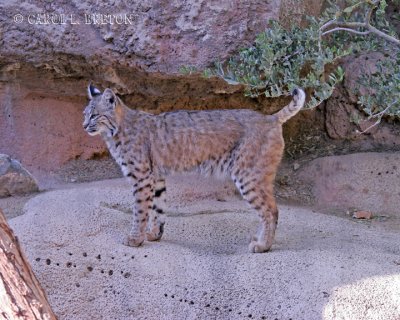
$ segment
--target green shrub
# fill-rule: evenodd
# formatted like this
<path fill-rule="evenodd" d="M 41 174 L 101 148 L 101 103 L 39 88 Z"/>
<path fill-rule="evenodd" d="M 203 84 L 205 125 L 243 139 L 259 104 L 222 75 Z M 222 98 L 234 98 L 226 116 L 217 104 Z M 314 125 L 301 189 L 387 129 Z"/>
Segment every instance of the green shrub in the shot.
<path fill-rule="evenodd" d="M 305 108 L 314 108 L 331 96 L 336 84 L 344 78 L 344 72 L 340 65 L 340 58 L 359 53 L 382 52 L 387 58 L 377 64 L 377 72 L 370 75 L 366 74 L 359 79 L 359 85 L 369 88 L 370 96 L 360 96 L 359 103 L 370 118 L 376 118 L 378 123 L 383 115 L 400 116 L 400 42 L 394 30 L 386 19 L 387 1 L 353 1 L 346 1 L 346 7 L 341 7 L 331 2 L 329 8 L 319 17 L 307 17 L 308 23 L 307 27 L 303 28 L 295 26 L 288 30 L 284 28 L 276 21 L 271 21 L 269 28 L 257 36 L 254 45 L 240 51 L 237 55 L 222 63 L 216 63 L 214 68 L 205 71 L 206 76 L 218 76 L 232 84 L 244 84 L 246 88 L 246 94 L 252 97 L 262 95 L 273 97 L 290 94 L 294 87 L 299 86 L 305 88 L 311 95 Z M 394 1 L 399 5 L 400 1 Z"/>

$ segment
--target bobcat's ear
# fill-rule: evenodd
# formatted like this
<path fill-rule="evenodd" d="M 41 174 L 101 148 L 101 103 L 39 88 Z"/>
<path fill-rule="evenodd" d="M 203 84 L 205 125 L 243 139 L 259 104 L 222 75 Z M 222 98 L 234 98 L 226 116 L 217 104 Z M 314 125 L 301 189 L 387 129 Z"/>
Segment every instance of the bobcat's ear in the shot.
<path fill-rule="evenodd" d="M 111 89 L 107 88 L 104 92 L 102 98 L 106 103 L 109 107 L 114 108 L 116 104 L 116 101 L 117 99 L 115 94 Z"/>
<path fill-rule="evenodd" d="M 91 82 L 88 87 L 88 95 L 89 99 L 91 99 L 96 96 L 101 95 L 101 93 L 99 89 L 95 88 L 92 84 Z"/>

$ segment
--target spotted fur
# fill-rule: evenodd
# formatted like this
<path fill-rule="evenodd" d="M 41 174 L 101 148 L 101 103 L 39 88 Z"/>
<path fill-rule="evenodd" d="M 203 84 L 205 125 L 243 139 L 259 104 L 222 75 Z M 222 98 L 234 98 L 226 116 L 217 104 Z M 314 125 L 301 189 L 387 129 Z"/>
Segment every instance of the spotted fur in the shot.
<path fill-rule="evenodd" d="M 164 221 L 159 217 L 165 211 L 165 194 L 166 190 L 164 177 L 171 172 L 191 171 L 196 169 L 205 174 L 216 175 L 227 175 L 231 177 L 242 196 L 259 215 L 261 222 L 260 232 L 253 237 L 249 247 L 250 252 L 266 252 L 272 247 L 278 217 L 278 211 L 273 192 L 273 184 L 278 166 L 282 157 L 284 146 L 282 134 L 282 124 L 297 113 L 304 106 L 305 94 L 301 89 L 295 89 L 291 103 L 273 116 L 263 115 L 251 110 L 176 111 L 154 115 L 140 111 L 130 109 L 108 88 L 102 93 L 91 85 L 88 89 L 90 101 L 84 112 L 85 119 L 83 125 L 86 131 L 91 135 L 101 134 L 110 152 L 133 187 L 134 204 L 133 209 L 133 225 L 125 244 L 131 246 L 140 246 L 146 238 L 150 241 L 159 240 L 163 233 Z"/>

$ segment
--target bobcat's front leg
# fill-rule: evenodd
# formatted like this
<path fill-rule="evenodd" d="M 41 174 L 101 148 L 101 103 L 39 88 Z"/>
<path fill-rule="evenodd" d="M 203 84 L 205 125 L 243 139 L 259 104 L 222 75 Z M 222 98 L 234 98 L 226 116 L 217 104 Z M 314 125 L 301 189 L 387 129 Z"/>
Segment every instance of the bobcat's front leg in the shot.
<path fill-rule="evenodd" d="M 140 246 L 142 244 L 146 237 L 147 222 L 149 217 L 149 214 L 153 206 L 154 182 L 154 178 L 149 165 L 137 164 L 125 174 L 129 178 L 133 185 L 134 206 L 133 207 L 133 221 L 132 228 L 125 242 L 126 245 L 136 247 Z"/>
<path fill-rule="evenodd" d="M 149 217 L 148 224 L 148 229 L 146 235 L 148 241 L 156 241 L 160 240 L 163 234 L 164 228 L 164 222 L 165 224 L 164 218 L 160 215 L 164 214 L 166 199 L 166 188 L 165 179 L 160 178 L 155 181 L 155 188 L 153 206 Z"/>

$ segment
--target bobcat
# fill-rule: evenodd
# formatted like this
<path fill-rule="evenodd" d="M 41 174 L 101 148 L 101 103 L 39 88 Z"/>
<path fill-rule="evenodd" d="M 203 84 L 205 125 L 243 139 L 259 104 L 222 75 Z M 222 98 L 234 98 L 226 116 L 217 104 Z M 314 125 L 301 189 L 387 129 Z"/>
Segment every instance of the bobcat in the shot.
<path fill-rule="evenodd" d="M 305 101 L 305 92 L 300 89 L 294 89 L 291 103 L 273 115 L 265 115 L 249 110 L 177 111 L 155 115 L 140 111 L 129 109 L 110 88 L 102 92 L 90 84 L 88 88 L 89 104 L 85 107 L 83 127 L 92 136 L 101 134 L 111 154 L 119 165 L 123 173 L 130 181 L 133 187 L 134 204 L 133 209 L 133 226 L 125 242 L 129 246 L 140 246 L 145 240 L 156 241 L 163 237 L 164 223 L 158 214 L 164 213 L 166 188 L 164 177 L 171 172 L 189 171 L 197 168 L 202 173 L 209 174 L 228 175 L 232 179 L 242 196 L 259 215 L 261 222 L 259 233 L 253 237 L 249 245 L 249 251 L 259 253 L 268 251 L 273 243 L 278 217 L 278 209 L 274 198 L 273 185 L 277 169 L 282 157 L 284 146 L 281 125 L 301 110 Z"/>

